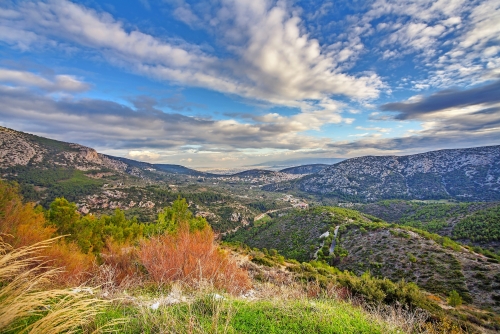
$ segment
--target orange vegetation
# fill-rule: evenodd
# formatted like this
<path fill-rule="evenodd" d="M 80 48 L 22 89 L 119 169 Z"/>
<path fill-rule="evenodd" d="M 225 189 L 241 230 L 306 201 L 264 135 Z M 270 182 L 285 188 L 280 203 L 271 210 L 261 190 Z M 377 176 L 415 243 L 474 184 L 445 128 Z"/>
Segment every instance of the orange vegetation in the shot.
<path fill-rule="evenodd" d="M 226 252 L 218 248 L 214 241 L 214 234 L 210 227 L 190 232 L 188 224 L 181 224 L 177 232 L 172 234 L 165 234 L 142 242 L 139 251 L 139 258 L 153 280 L 160 284 L 176 281 L 181 281 L 192 286 L 208 283 L 219 289 L 224 289 L 232 293 L 237 293 L 248 289 L 251 284 L 247 272 L 239 268 L 235 262 L 231 260 Z"/>
<path fill-rule="evenodd" d="M 101 254 L 102 264 L 111 267 L 113 274 L 110 278 L 115 285 L 119 286 L 126 281 L 133 278 L 137 278 L 141 275 L 138 266 L 137 248 L 129 244 L 130 243 L 121 244 L 109 238 L 106 243 L 106 246 Z"/>
<path fill-rule="evenodd" d="M 53 237 L 55 232 L 55 228 L 47 226 L 46 220 L 42 212 L 34 208 L 32 203 L 22 203 L 17 187 L 11 184 L 4 182 L 0 182 L 0 234 L 4 240 L 16 248 L 32 245 L 36 243 Z M 62 285 L 69 285 L 80 284 L 89 278 L 90 271 L 93 265 L 94 256 L 81 253 L 75 245 L 61 240 L 50 247 L 44 249 L 41 254 L 41 260 L 52 266 L 59 267 L 63 269 L 55 279 L 56 282 Z"/>

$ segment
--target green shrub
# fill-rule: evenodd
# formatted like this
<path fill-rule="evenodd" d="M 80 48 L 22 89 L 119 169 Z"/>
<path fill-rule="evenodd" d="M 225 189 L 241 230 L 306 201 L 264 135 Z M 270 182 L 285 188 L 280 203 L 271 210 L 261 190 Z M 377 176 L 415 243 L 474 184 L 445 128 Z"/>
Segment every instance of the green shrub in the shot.
<path fill-rule="evenodd" d="M 454 307 L 462 305 L 462 298 L 457 291 L 453 290 L 454 291 L 451 291 L 447 300 L 449 305 Z"/>

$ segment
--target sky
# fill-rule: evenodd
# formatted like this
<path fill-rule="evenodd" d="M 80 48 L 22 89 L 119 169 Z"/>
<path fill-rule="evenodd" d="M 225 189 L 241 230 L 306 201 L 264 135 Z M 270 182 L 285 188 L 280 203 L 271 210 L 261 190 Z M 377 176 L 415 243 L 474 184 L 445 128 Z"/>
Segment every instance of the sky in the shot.
<path fill-rule="evenodd" d="M 500 0 L 371 0 L 319 1 L 223 0 L 157 0 L 13 1 L 0 1 L 0 125 L 54 139 L 87 145 L 102 153 L 155 163 L 169 163 L 195 167 L 229 168 L 290 159 L 345 158 L 366 155 L 403 155 L 442 149 L 494 145 L 500 145 Z"/>

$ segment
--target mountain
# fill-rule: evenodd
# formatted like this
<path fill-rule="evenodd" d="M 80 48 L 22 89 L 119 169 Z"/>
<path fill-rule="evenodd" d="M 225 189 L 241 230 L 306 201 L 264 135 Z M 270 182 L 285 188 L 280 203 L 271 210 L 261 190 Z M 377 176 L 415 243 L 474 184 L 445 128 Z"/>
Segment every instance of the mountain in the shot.
<path fill-rule="evenodd" d="M 120 161 L 126 163 L 127 165 L 150 171 L 159 171 L 172 174 L 187 175 L 193 176 L 208 177 L 213 177 L 218 175 L 210 173 L 202 172 L 192 169 L 186 167 L 181 165 L 169 164 L 155 164 L 144 162 L 134 160 L 126 158 L 110 156 L 105 156 L 111 159 Z"/>
<path fill-rule="evenodd" d="M 297 181 L 294 186 L 303 191 L 311 193 L 353 201 L 372 201 L 395 198 L 406 199 L 451 199 L 473 201 L 479 201 L 500 200 L 500 146 L 488 146 L 472 148 L 433 151 L 425 153 L 405 156 L 367 156 L 345 160 Z"/>
<path fill-rule="evenodd" d="M 345 160 L 344 158 L 304 158 L 300 159 L 291 159 L 280 161 L 269 161 L 258 164 L 253 165 L 250 167 L 268 167 L 272 169 L 279 169 L 291 167 L 304 165 L 321 164 L 331 165 Z"/>
<path fill-rule="evenodd" d="M 119 157 L 116 157 L 98 153 L 95 149 L 77 144 L 58 141 L 2 127 L 0 127 L 0 168 L 19 166 L 41 167 L 45 168 L 49 167 L 72 168 L 83 171 L 94 170 L 105 168 L 119 172 L 124 172 L 135 176 L 144 177 L 147 172 L 163 172 L 173 174 L 210 177 L 215 175 L 213 174 L 200 172 L 180 165 L 160 164 L 152 164 Z"/>
<path fill-rule="evenodd" d="M 278 172 L 262 169 L 251 169 L 245 171 L 233 174 L 232 176 L 243 178 L 248 177 L 252 177 L 272 176 L 280 173 Z"/>
<path fill-rule="evenodd" d="M 292 174 L 311 174 L 316 173 L 330 166 L 331 165 L 325 164 L 312 164 L 308 165 L 304 165 L 292 167 L 287 168 L 280 170 L 280 172 Z"/>

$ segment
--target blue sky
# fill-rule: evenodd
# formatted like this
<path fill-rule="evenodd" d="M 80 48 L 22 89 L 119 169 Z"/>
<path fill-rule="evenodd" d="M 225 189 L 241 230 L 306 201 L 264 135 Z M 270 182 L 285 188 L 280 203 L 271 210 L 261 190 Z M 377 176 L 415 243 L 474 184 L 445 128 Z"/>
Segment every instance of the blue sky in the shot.
<path fill-rule="evenodd" d="M 205 1 L 165 0 L 110 1 L 2 1 L 0 8 L 0 125 L 65 141 L 75 142 L 96 148 L 99 152 L 158 163 L 173 163 L 196 167 L 226 167 L 252 165 L 270 160 L 370 155 L 409 154 L 438 149 L 500 144 L 500 0 L 451 0 L 295 1 L 237 0 Z"/>

